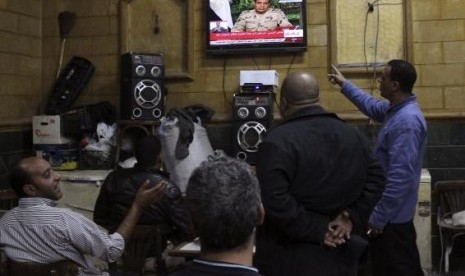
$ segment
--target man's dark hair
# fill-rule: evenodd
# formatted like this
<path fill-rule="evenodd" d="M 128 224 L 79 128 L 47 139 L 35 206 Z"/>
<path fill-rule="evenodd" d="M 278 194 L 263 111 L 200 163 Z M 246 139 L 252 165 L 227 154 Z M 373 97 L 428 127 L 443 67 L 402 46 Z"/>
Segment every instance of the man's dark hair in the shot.
<path fill-rule="evenodd" d="M 20 159 L 13 163 L 10 168 L 9 173 L 9 183 L 11 187 L 16 193 L 18 197 L 25 197 L 26 195 L 23 190 L 23 186 L 33 181 L 30 174 L 26 171 L 22 165 L 22 160 L 24 159 Z"/>
<path fill-rule="evenodd" d="M 137 161 L 137 165 L 146 166 L 152 166 L 156 164 L 158 159 L 161 152 L 161 145 L 159 139 L 155 136 L 150 135 L 148 136 L 144 136 L 136 140 L 134 147 L 134 155 Z"/>
<path fill-rule="evenodd" d="M 211 157 L 194 170 L 189 179 L 186 194 L 186 199 L 196 233 L 199 237 L 202 249 L 208 252 L 224 252 L 229 250 L 246 246 L 258 221 L 261 201 L 258 181 L 246 162 L 222 155 L 217 155 Z"/>
<path fill-rule="evenodd" d="M 407 61 L 403 60 L 392 60 L 387 63 L 391 68 L 390 76 L 391 80 L 399 82 L 400 87 L 402 91 L 406 92 L 411 93 L 417 77 L 416 71 L 413 65 Z"/>

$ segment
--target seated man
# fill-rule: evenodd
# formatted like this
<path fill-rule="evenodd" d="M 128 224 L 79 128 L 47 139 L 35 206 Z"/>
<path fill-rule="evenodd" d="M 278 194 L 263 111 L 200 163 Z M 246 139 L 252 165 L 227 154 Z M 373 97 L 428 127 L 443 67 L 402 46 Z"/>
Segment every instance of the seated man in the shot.
<path fill-rule="evenodd" d="M 50 165 L 46 160 L 36 157 L 27 157 L 15 164 L 10 171 L 10 184 L 19 197 L 19 206 L 11 210 L 0 219 L 0 244 L 7 258 L 13 261 L 20 262 L 52 263 L 64 260 L 72 260 L 80 266 L 80 275 L 102 275 L 84 255 L 90 255 L 106 261 L 115 261 L 122 255 L 125 244 L 129 239 L 143 209 L 162 195 L 167 185 L 164 180 L 154 187 L 147 180 L 142 184 L 128 213 L 112 235 L 108 235 L 106 231 L 102 231 L 95 223 L 80 214 L 68 209 L 55 207 L 56 203 L 62 196 L 59 184 L 60 175 L 51 169 Z"/>
<path fill-rule="evenodd" d="M 197 275 L 259 275 L 257 269 L 252 266 L 255 227 L 263 222 L 264 216 L 264 211 L 261 201 L 258 182 L 250 167 L 245 162 L 225 156 L 217 155 L 204 162 L 194 170 L 189 180 L 186 193 L 186 199 L 195 231 L 199 235 L 201 250 L 200 257 L 193 260 L 193 264 L 189 267 L 174 273 L 173 276 Z"/>
<path fill-rule="evenodd" d="M 137 162 L 133 168 L 118 169 L 110 173 L 106 178 L 100 190 L 94 209 L 94 221 L 98 224 L 113 232 L 126 215 L 143 180 L 148 179 L 155 183 L 165 180 L 168 184 L 165 194 L 159 201 L 149 206 L 143 213 L 139 220 L 138 224 L 149 225 L 160 225 L 163 236 L 164 249 L 167 239 L 175 243 L 192 239 L 191 229 L 187 214 L 184 209 L 183 199 L 180 190 L 177 185 L 167 180 L 167 176 L 164 172 L 160 171 L 160 159 L 161 147 L 159 139 L 154 136 L 145 136 L 135 141 L 134 150 L 134 154 Z"/>

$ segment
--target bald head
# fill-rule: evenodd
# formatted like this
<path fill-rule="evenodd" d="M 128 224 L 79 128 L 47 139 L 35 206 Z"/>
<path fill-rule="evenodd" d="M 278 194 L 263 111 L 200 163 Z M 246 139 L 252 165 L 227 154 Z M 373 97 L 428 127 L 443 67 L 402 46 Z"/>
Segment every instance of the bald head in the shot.
<path fill-rule="evenodd" d="M 307 72 L 303 71 L 297 71 L 291 73 L 287 75 L 283 82 L 281 90 L 281 108 L 282 112 L 285 117 L 292 114 L 292 113 L 301 108 L 306 107 L 310 105 L 314 105 L 319 103 L 319 86 L 318 82 L 314 76 Z"/>

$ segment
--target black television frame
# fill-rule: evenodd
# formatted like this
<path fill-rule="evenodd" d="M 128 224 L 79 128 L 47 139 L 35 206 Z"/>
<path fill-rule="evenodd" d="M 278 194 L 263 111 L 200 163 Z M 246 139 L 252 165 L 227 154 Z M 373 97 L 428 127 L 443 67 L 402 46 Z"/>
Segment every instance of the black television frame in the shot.
<path fill-rule="evenodd" d="M 299 26 L 303 31 L 302 41 L 296 42 L 265 42 L 228 44 L 220 45 L 211 45 L 211 38 L 210 26 L 211 22 L 221 20 L 217 14 L 210 8 L 210 0 L 205 0 L 204 7 L 205 5 L 205 51 L 207 55 L 227 55 L 259 53 L 278 53 L 301 52 L 307 51 L 307 0 L 283 0 L 270 0 L 270 2 L 277 2 L 281 1 L 286 2 L 279 5 L 280 8 L 287 3 L 301 2 L 299 22 Z M 239 14 L 232 14 L 233 24 L 236 20 Z M 233 2 L 231 6 L 236 2 L 241 0 L 232 0 Z M 247 9 L 251 9 L 254 7 L 250 7 Z"/>

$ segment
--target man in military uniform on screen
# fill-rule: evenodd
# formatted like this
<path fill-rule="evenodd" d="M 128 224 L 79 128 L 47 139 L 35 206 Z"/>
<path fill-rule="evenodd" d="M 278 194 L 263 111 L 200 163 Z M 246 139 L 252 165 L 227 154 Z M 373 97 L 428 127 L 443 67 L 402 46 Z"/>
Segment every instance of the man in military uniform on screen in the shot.
<path fill-rule="evenodd" d="M 292 27 L 292 25 L 287 18 L 285 14 L 282 10 L 274 8 L 269 8 L 270 4 L 270 0 L 254 0 L 254 9 L 241 12 L 233 27 L 231 31 L 234 32 L 243 32 L 266 31 L 273 30 L 279 27 Z"/>

